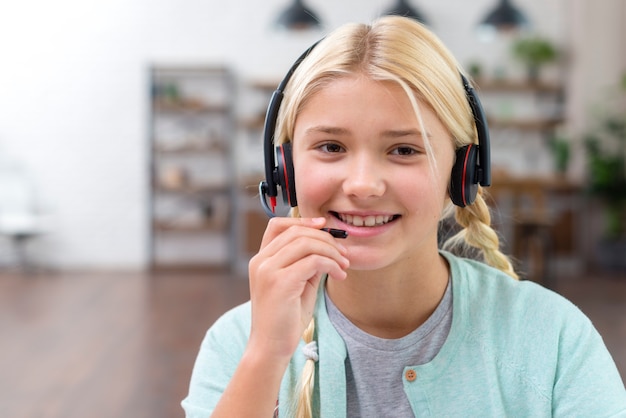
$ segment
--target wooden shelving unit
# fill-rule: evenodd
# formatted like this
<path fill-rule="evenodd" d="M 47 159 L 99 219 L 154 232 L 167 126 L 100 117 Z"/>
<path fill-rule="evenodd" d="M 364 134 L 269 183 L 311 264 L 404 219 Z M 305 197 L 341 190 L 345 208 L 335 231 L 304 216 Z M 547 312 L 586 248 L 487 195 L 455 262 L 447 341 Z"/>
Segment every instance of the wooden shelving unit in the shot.
<path fill-rule="evenodd" d="M 231 268 L 233 264 L 234 242 L 233 236 L 234 186 L 233 142 L 235 134 L 234 107 L 235 81 L 230 69 L 213 66 L 167 66 L 156 65 L 150 68 L 151 105 L 149 146 L 150 154 L 150 228 L 150 261 L 153 269 L 182 268 Z"/>
<path fill-rule="evenodd" d="M 488 191 L 495 200 L 494 224 L 503 238 L 506 252 L 510 253 L 519 265 L 518 270 L 528 278 L 548 284 L 554 267 L 557 263 L 574 265 L 578 245 L 575 226 L 581 217 L 579 195 L 580 187 L 563 176 L 555 175 L 553 169 L 547 164 L 552 163 L 550 140 L 558 137 L 559 129 L 566 123 L 565 112 L 566 91 L 563 85 L 557 82 L 514 80 L 476 80 L 477 90 L 485 108 L 492 138 L 492 156 L 493 170 L 492 187 Z M 493 156 L 498 146 L 502 146 L 498 155 L 503 159 L 498 161 Z"/>
<path fill-rule="evenodd" d="M 262 142 L 266 108 L 273 92 L 278 86 L 280 79 L 274 80 L 257 80 L 245 82 L 245 94 L 250 96 L 249 103 L 255 104 L 250 113 L 238 119 L 237 125 L 242 139 L 248 145 L 247 150 L 253 149 L 258 158 L 254 164 L 249 164 L 245 172 L 239 173 L 238 180 L 238 185 L 236 221 L 236 233 L 238 245 L 237 250 L 237 271 L 243 275 L 247 274 L 248 262 L 253 255 L 258 252 L 268 219 L 259 202 L 258 187 L 259 182 L 264 179 Z"/>
<path fill-rule="evenodd" d="M 551 111 L 545 112 L 535 109 L 533 114 L 518 115 L 513 109 L 510 115 L 505 116 L 497 114 L 497 112 L 486 110 L 489 124 L 491 129 L 511 129 L 528 133 L 537 132 L 542 133 L 548 136 L 559 126 L 564 123 L 563 109 L 565 94 L 563 86 L 556 83 L 540 81 L 508 80 L 476 80 L 477 90 L 483 100 L 495 95 L 506 96 L 511 104 L 525 97 L 533 100 L 537 108 L 541 102 L 553 105 Z"/>

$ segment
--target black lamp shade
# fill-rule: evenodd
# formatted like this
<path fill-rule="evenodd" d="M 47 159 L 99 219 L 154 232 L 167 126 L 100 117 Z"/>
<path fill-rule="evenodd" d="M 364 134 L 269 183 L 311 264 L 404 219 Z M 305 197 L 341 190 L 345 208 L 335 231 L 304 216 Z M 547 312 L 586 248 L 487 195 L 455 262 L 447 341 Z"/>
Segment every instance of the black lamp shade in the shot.
<path fill-rule="evenodd" d="M 406 0 L 398 0 L 395 5 L 391 8 L 384 12 L 385 15 L 396 15 L 408 17 L 412 18 L 424 24 L 428 24 L 428 22 L 424 15 L 414 8 L 409 5 Z"/>
<path fill-rule="evenodd" d="M 302 0 L 295 0 L 292 4 L 280 14 L 276 22 L 276 26 L 291 30 L 304 30 L 320 27 L 320 20 L 314 12 L 304 6 Z"/>
<path fill-rule="evenodd" d="M 488 13 L 481 23 L 482 26 L 492 27 L 498 30 L 510 30 L 528 26 L 529 22 L 525 15 L 518 10 L 511 2 L 510 0 L 501 0 L 494 10 Z"/>

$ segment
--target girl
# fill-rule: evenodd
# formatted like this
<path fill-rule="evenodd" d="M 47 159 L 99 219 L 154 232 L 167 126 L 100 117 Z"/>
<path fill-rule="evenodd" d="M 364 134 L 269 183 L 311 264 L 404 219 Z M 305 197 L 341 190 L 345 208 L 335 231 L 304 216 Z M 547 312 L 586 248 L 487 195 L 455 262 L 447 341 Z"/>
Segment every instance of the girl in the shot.
<path fill-rule="evenodd" d="M 314 47 L 290 77 L 278 115 L 275 140 L 286 145 L 285 163 L 294 169 L 282 183 L 292 194 L 292 217 L 270 219 L 259 252 L 249 263 L 251 301 L 225 314 L 207 333 L 194 367 L 189 394 L 182 404 L 188 417 L 285 417 L 534 416 L 626 416 L 626 393 L 615 365 L 591 322 L 569 302 L 532 282 L 519 282 L 508 258 L 501 253 L 479 183 L 488 185 L 486 144 L 475 154 L 482 127 L 473 110 L 472 90 L 463 83 L 458 64 L 433 33 L 414 21 L 403 17 L 384 17 L 370 25 L 345 25 Z M 438 245 L 438 223 L 453 211 L 462 230 L 441 249 Z M 482 255 L 483 263 L 452 255 L 461 247 L 474 248 Z M 337 239 L 320 228 L 347 230 L 347 239 Z"/>

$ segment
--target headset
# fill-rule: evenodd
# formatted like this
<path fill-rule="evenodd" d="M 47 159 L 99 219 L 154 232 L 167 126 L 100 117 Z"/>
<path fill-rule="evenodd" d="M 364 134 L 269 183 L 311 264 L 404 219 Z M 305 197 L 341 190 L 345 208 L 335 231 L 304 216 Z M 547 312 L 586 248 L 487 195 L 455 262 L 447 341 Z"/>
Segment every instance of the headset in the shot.
<path fill-rule="evenodd" d="M 296 69 L 320 41 L 317 41 L 298 58 L 289 70 L 272 95 L 267 109 L 263 133 L 264 137 L 265 180 L 260 182 L 259 189 L 261 204 L 265 212 L 270 218 L 275 216 L 276 200 L 279 188 L 281 189 L 283 202 L 291 207 L 297 206 L 294 171 L 292 155 L 292 146 L 290 142 L 274 146 L 274 137 L 279 108 L 283 99 L 286 86 Z M 449 193 L 452 201 L 456 206 L 463 207 L 470 205 L 475 201 L 479 184 L 485 188 L 491 185 L 490 146 L 487 119 L 480 101 L 477 95 L 464 75 L 459 74 L 473 115 L 477 132 L 478 144 L 468 144 L 456 150 L 456 158 L 452 169 Z M 270 199 L 269 205 L 266 198 Z"/>

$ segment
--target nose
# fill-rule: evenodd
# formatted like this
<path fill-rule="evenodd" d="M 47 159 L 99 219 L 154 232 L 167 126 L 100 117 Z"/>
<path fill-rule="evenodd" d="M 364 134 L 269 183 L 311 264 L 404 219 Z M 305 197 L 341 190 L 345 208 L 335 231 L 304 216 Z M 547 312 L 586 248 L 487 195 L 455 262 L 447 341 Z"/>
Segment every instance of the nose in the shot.
<path fill-rule="evenodd" d="M 359 155 L 352 158 L 346 169 L 343 185 L 343 191 L 347 196 L 363 199 L 382 196 L 385 192 L 386 188 L 384 177 L 384 168 L 382 163 L 375 158 L 365 155 Z"/>

